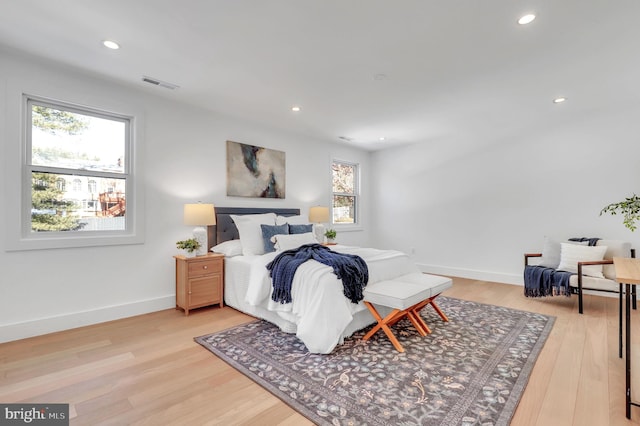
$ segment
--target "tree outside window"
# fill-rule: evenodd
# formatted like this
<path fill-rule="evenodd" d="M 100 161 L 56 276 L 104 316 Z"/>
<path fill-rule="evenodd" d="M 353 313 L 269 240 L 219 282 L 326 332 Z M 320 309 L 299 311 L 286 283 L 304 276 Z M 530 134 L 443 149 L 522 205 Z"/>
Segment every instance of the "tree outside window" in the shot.
<path fill-rule="evenodd" d="M 359 191 L 358 184 L 358 164 L 350 163 L 335 160 L 332 164 L 332 182 L 333 190 L 332 213 L 332 222 L 335 224 L 353 224 L 357 223 L 357 218 L 358 196 Z"/>

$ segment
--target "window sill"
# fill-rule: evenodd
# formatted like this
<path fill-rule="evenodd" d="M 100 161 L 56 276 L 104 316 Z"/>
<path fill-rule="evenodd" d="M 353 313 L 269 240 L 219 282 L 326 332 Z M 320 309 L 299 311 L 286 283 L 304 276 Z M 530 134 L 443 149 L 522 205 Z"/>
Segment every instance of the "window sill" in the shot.
<path fill-rule="evenodd" d="M 338 224 L 334 224 L 329 226 L 326 228 L 331 228 L 336 230 L 338 232 L 359 232 L 364 231 L 364 227 L 360 225 L 356 224 L 342 225 Z"/>
<path fill-rule="evenodd" d="M 144 243 L 144 236 L 140 233 L 136 234 L 125 234 L 106 236 L 107 235 L 97 236 L 94 235 L 70 236 L 65 237 L 52 235 L 48 238 L 16 238 L 7 241 L 5 248 L 7 252 L 17 251 L 54 249 L 75 248 L 122 245 L 139 244 Z"/>

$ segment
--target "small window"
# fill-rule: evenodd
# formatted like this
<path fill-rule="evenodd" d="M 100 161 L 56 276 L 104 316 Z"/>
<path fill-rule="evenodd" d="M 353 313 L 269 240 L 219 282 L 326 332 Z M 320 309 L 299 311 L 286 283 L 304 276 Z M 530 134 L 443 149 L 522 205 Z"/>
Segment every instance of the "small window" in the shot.
<path fill-rule="evenodd" d="M 36 233 L 80 232 L 97 230 L 118 232 L 127 230 L 127 216 L 130 212 L 126 202 L 130 186 L 131 175 L 127 161 L 130 144 L 130 119 L 113 115 L 72 106 L 62 105 L 27 98 L 27 154 L 25 166 L 30 177 L 29 192 L 30 205 L 25 214 L 27 236 Z"/>
<path fill-rule="evenodd" d="M 77 178 L 73 180 L 72 184 L 73 190 L 74 192 L 78 192 L 81 191 L 81 185 L 82 187 L 81 180 Z"/>
<path fill-rule="evenodd" d="M 58 191 L 65 191 L 66 187 L 66 183 L 64 179 L 60 178 L 57 178 L 56 181 L 55 185 Z"/>
<path fill-rule="evenodd" d="M 359 189 L 358 186 L 358 164 L 350 163 L 335 160 L 332 164 L 332 185 L 333 189 L 332 214 L 332 223 L 337 224 L 357 224 L 358 202 Z"/>
<path fill-rule="evenodd" d="M 7 161 L 3 170 L 6 182 L 17 182 L 7 188 L 4 206 L 5 228 L 5 250 L 12 251 L 134 244 L 144 243 L 144 184 L 137 174 L 141 173 L 138 152 L 144 144 L 144 111 L 140 108 L 101 97 L 88 96 L 82 98 L 82 102 L 93 103 L 102 109 L 24 94 L 20 87 L 11 86 L 10 95 L 22 100 L 20 108 L 7 108 L 8 135 L 4 153 L 19 161 Z M 119 108 L 121 112 L 112 112 Z"/>

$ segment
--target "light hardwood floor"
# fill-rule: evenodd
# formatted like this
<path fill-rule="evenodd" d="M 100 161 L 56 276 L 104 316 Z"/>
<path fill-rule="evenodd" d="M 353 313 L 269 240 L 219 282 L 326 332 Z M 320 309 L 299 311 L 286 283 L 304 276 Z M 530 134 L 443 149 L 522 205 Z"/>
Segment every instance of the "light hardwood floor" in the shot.
<path fill-rule="evenodd" d="M 70 403 L 71 424 L 86 425 L 108 424 L 189 425 L 213 424 L 230 425 L 302 425 L 311 423 L 292 409 L 193 341 L 193 337 L 210 333 L 249 321 L 250 317 L 226 307 L 194 310 L 188 317 L 173 309 L 0 345 L 0 402 L 21 402 Z M 522 287 L 454 278 L 454 286 L 444 295 L 470 300 L 537 312 L 557 317 L 554 327 L 536 364 L 512 422 L 513 425 L 566 425 L 595 426 L 640 424 L 640 408 L 632 407 L 632 422 L 624 417 L 624 360 L 618 357 L 618 299 L 586 295 L 584 316 L 577 313 L 577 296 L 536 299 L 524 298 Z M 640 313 L 633 311 L 633 321 L 634 401 L 640 400 Z"/>

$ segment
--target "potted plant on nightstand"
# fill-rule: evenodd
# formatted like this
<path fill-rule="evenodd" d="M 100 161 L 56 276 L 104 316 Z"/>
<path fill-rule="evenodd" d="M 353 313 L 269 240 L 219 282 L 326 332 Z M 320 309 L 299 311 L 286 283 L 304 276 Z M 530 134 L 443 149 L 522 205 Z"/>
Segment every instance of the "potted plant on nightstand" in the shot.
<path fill-rule="evenodd" d="M 327 239 L 327 243 L 334 243 L 337 235 L 337 232 L 333 229 L 329 229 L 325 231 L 324 235 Z"/>
<path fill-rule="evenodd" d="M 199 241 L 193 238 L 188 239 L 176 242 L 177 249 L 185 250 L 185 257 L 195 257 L 197 249 L 201 247 Z"/>

